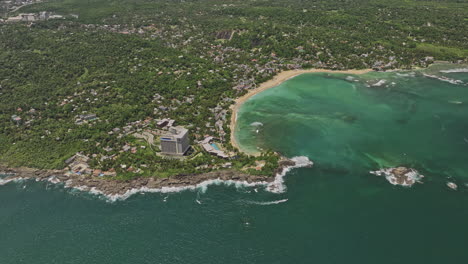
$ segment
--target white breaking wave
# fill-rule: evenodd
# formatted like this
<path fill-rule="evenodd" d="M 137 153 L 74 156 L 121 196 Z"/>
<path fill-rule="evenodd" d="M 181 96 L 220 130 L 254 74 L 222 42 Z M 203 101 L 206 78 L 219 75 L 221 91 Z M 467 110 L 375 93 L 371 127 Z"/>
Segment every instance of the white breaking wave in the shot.
<path fill-rule="evenodd" d="M 12 181 L 13 180 L 10 180 L 0 179 L 0 186 L 4 185 Z"/>
<path fill-rule="evenodd" d="M 6 185 L 7 184 L 11 182 L 21 182 L 26 179 L 22 178 L 11 178 L 9 179 L 0 179 L 0 186 Z"/>
<path fill-rule="evenodd" d="M 375 86 L 376 87 L 381 86 L 386 83 L 386 80 L 382 80 L 384 79 L 380 80 L 376 83 L 371 85 L 371 86 Z"/>
<path fill-rule="evenodd" d="M 257 126 L 263 126 L 263 123 L 259 122 L 254 122 L 249 125 L 254 126 L 256 127 Z"/>
<path fill-rule="evenodd" d="M 415 77 L 416 75 L 416 73 L 414 72 L 411 72 L 407 73 L 396 73 L 397 76 L 404 77 Z"/>
<path fill-rule="evenodd" d="M 8 177 L 16 175 L 11 173 L 4 174 L 0 173 L 0 179 L 8 178 Z"/>
<path fill-rule="evenodd" d="M 264 181 L 250 183 L 246 181 L 223 180 L 219 179 L 208 180 L 195 185 L 176 187 L 170 187 L 152 188 L 144 187 L 131 189 L 122 194 L 107 195 L 101 191 L 95 188 L 91 188 L 84 186 L 73 187 L 74 189 L 87 192 L 105 197 L 108 201 L 112 202 L 124 200 L 135 194 L 142 193 L 174 193 L 189 190 L 199 190 L 204 193 L 210 185 L 219 185 L 223 184 L 229 186 L 234 186 L 237 188 L 247 187 L 266 186 L 265 190 L 274 193 L 282 193 L 286 191 L 286 187 L 284 184 L 284 176 L 291 170 L 295 168 L 305 167 L 309 167 L 313 165 L 313 162 L 308 159 L 308 157 L 302 156 L 294 157 L 290 160 L 295 161 L 295 165 L 283 168 L 283 170 L 275 176 L 275 180 L 269 183 Z M 70 186 L 66 183 L 65 187 Z"/>
<path fill-rule="evenodd" d="M 295 168 L 305 167 L 309 167 L 313 165 L 313 162 L 310 160 L 305 156 L 297 156 L 290 159 L 295 162 L 295 165 L 283 168 L 283 170 L 276 175 L 274 181 L 268 184 L 267 189 L 269 191 L 273 193 L 283 193 L 286 191 L 286 187 L 284 184 L 284 176 L 291 170 Z"/>
<path fill-rule="evenodd" d="M 60 181 L 56 176 L 52 176 L 48 178 L 47 177 L 47 181 L 53 183 L 53 184 L 57 184 L 61 182 Z"/>
<path fill-rule="evenodd" d="M 443 73 L 463 73 L 468 72 L 468 68 L 454 68 L 456 69 L 442 70 L 439 72 Z"/>
<path fill-rule="evenodd" d="M 306 167 L 310 167 L 314 163 L 304 156 L 298 156 L 291 159 L 296 164 L 292 166 L 284 167 L 282 171 L 276 175 L 273 182 L 269 182 L 263 181 L 250 183 L 246 181 L 223 180 L 219 179 L 208 180 L 195 185 L 176 187 L 170 187 L 152 188 L 144 187 L 131 189 L 122 194 L 107 195 L 102 191 L 94 187 L 91 188 L 87 186 L 71 186 L 72 182 L 71 180 L 66 181 L 64 187 L 67 188 L 71 188 L 75 190 L 86 192 L 96 195 L 105 197 L 108 201 L 113 202 L 126 199 L 135 194 L 142 193 L 174 193 L 189 190 L 200 190 L 203 194 L 207 189 L 209 185 L 219 185 L 223 184 L 229 186 L 234 186 L 237 188 L 247 187 L 266 186 L 265 190 L 274 193 L 282 193 L 286 191 L 286 187 L 284 184 L 284 176 L 291 170 L 295 168 Z M 22 178 L 13 178 L 11 179 L 0 179 L 0 186 L 12 182 L 20 182 L 26 179 Z M 55 177 L 51 176 L 46 180 L 52 183 L 59 183 Z"/>
<path fill-rule="evenodd" d="M 215 179 L 213 180 L 208 180 L 196 185 L 176 187 L 172 187 L 150 188 L 146 187 L 136 188 L 129 190 L 122 194 L 107 195 L 101 191 L 95 188 L 90 188 L 86 186 L 81 186 L 73 187 L 74 189 L 88 192 L 92 194 L 99 195 L 105 197 L 108 201 L 113 202 L 126 199 L 135 194 L 142 193 L 174 193 L 189 190 L 195 190 L 200 189 L 201 191 L 206 190 L 209 185 L 217 185 L 224 184 L 228 186 L 234 185 L 236 188 L 260 186 L 261 185 L 266 186 L 268 182 L 261 182 L 249 183 L 245 181 L 239 181 Z"/>
<path fill-rule="evenodd" d="M 453 84 L 463 84 L 463 81 L 459 80 L 457 80 L 449 78 L 442 76 L 431 75 L 427 74 L 422 74 L 426 77 L 441 80 L 439 81 L 443 81 Z"/>
<path fill-rule="evenodd" d="M 279 200 L 265 202 L 249 201 L 245 201 L 250 204 L 261 205 L 271 205 L 283 203 L 288 201 L 288 199 L 283 199 Z"/>

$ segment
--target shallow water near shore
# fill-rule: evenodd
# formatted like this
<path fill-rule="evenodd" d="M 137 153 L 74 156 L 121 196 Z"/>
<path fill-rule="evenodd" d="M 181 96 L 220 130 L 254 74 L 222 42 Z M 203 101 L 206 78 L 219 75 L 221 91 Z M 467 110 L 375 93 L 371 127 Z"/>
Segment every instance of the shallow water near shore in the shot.
<path fill-rule="evenodd" d="M 279 151 L 289 157 L 305 155 L 314 161 L 314 167 L 290 170 L 285 179 L 287 192 L 280 194 L 265 192 L 262 187 L 242 187 L 218 185 L 170 194 L 151 193 L 135 195 L 124 201 L 110 203 L 94 195 L 68 189 L 45 182 L 25 181 L 0 186 L 0 263 L 287 263 L 389 263 L 462 263 L 468 256 L 466 249 L 468 210 L 468 160 L 468 120 L 468 73 L 440 73 L 449 66 L 438 66 L 422 72 L 371 73 L 362 75 L 332 74 L 304 74 L 253 97 L 244 104 L 238 116 L 237 139 L 243 148 L 255 151 L 257 147 Z M 390 185 L 384 178 L 368 174 L 369 170 L 402 164 L 413 167 L 425 175 L 424 183 L 408 188 Z M 457 84 L 422 75 L 424 73 L 463 81 Z M 448 180 L 458 183 L 459 191 L 453 191 L 444 186 Z"/>

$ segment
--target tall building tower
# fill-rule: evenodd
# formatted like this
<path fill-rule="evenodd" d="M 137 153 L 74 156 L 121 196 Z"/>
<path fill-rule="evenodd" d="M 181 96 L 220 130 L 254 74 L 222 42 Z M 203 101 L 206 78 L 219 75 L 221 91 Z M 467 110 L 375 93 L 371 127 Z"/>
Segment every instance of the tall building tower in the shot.
<path fill-rule="evenodd" d="M 161 150 L 163 154 L 174 155 L 184 155 L 190 147 L 188 136 L 188 130 L 182 127 L 171 127 L 167 134 L 162 135 L 160 139 L 161 146 Z"/>

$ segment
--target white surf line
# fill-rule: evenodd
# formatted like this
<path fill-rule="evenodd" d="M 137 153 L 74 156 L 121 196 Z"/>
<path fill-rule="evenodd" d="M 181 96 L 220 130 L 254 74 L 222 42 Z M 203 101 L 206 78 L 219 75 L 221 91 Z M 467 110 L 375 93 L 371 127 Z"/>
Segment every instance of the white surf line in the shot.
<path fill-rule="evenodd" d="M 445 70 L 440 70 L 441 73 L 468 73 L 468 68 L 457 68 L 453 69 Z"/>
<path fill-rule="evenodd" d="M 463 84 L 463 81 L 459 80 L 457 80 L 449 78 L 443 76 L 439 76 L 427 74 L 423 74 L 423 76 L 430 78 L 437 79 L 441 81 L 442 81 L 457 85 Z"/>
<path fill-rule="evenodd" d="M 306 167 L 310 167 L 314 163 L 304 156 L 292 157 L 291 160 L 295 162 L 295 165 L 286 167 L 279 173 L 275 176 L 275 180 L 271 183 L 263 181 L 250 183 L 246 181 L 223 180 L 219 179 L 208 180 L 195 185 L 176 187 L 170 187 L 152 188 L 144 187 L 131 189 L 122 194 L 107 195 L 95 188 L 91 188 L 84 186 L 78 186 L 73 188 L 82 191 L 87 191 L 93 194 L 103 196 L 110 202 L 121 201 L 127 199 L 134 194 L 143 193 L 174 193 L 183 191 L 200 189 L 201 192 L 205 192 L 210 185 L 218 185 L 235 186 L 235 188 L 265 186 L 266 191 L 274 193 L 283 193 L 287 190 L 284 184 L 284 178 L 287 173 L 288 172 L 295 168 Z"/>
<path fill-rule="evenodd" d="M 288 172 L 295 168 L 306 167 L 310 167 L 314 163 L 304 156 L 292 157 L 291 160 L 295 162 L 296 165 L 284 167 L 282 171 L 276 175 L 273 182 L 269 182 L 263 181 L 250 183 L 246 181 L 223 180 L 219 179 L 208 180 L 195 185 L 182 186 L 178 187 L 170 187 L 152 188 L 144 187 L 131 189 L 122 194 L 114 194 L 112 195 L 106 194 L 102 191 L 94 187 L 91 188 L 87 186 L 71 186 L 71 180 L 69 180 L 64 183 L 64 187 L 86 192 L 106 198 L 110 202 L 121 201 L 127 199 L 134 194 L 143 193 L 174 193 L 189 190 L 195 190 L 200 189 L 201 192 L 205 192 L 210 185 L 218 185 L 235 186 L 236 188 L 265 186 L 266 191 L 274 193 L 282 193 L 286 191 L 286 187 L 284 184 L 284 178 L 287 173 Z M 15 178 L 13 179 L 0 179 L 0 186 L 12 182 L 18 182 L 29 178 Z M 59 184 L 62 182 L 56 182 L 54 175 L 44 180 L 45 180 L 55 184 Z"/>
<path fill-rule="evenodd" d="M 206 190 L 207 186 L 212 185 L 219 185 L 223 184 L 229 186 L 233 185 L 237 188 L 245 187 L 262 186 L 260 185 L 267 186 L 268 182 L 259 182 L 249 183 L 245 181 L 239 181 L 214 179 L 215 180 L 208 180 L 196 185 L 185 186 L 177 187 L 172 187 L 150 188 L 146 187 L 136 188 L 131 189 L 122 194 L 117 194 L 109 195 L 95 188 L 90 188 L 86 186 L 81 186 L 71 187 L 74 189 L 86 192 L 105 197 L 109 202 L 122 201 L 127 199 L 131 196 L 135 194 L 142 193 L 175 193 L 190 190 L 192 191 L 197 189 Z"/>
<path fill-rule="evenodd" d="M 9 179 L 0 179 L 0 186 L 6 185 L 7 184 L 11 182 L 22 182 L 23 180 L 27 180 L 27 178 L 13 178 Z"/>
<path fill-rule="evenodd" d="M 267 189 L 267 191 L 269 191 L 273 193 L 283 193 L 286 191 L 286 187 L 284 183 L 284 178 L 286 174 L 290 171 L 295 168 L 305 167 L 309 167 L 313 165 L 313 162 L 310 160 L 305 156 L 297 156 L 290 159 L 295 162 L 295 165 L 283 168 L 283 170 L 276 175 L 274 181 L 268 184 Z"/>

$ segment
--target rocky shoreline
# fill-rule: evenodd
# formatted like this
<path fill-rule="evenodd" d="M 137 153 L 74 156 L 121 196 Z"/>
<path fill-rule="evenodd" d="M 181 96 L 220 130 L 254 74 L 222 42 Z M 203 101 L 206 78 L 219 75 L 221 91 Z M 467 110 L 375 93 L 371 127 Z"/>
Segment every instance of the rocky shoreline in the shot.
<path fill-rule="evenodd" d="M 370 171 L 370 173 L 379 176 L 385 176 L 388 182 L 389 182 L 393 185 L 398 185 L 403 186 L 410 187 L 416 183 L 422 183 L 422 179 L 425 176 L 421 174 L 416 170 L 412 168 L 408 168 L 403 166 L 391 168 L 386 168 L 375 171 Z"/>
<path fill-rule="evenodd" d="M 310 161 L 306 164 L 301 164 L 293 159 L 283 159 L 279 162 L 279 166 L 275 173 L 276 177 L 251 175 L 235 170 L 222 170 L 199 174 L 180 175 L 176 175 L 165 178 L 147 177 L 141 177 L 124 181 L 87 175 L 67 174 L 67 170 L 44 170 L 29 168 L 10 168 L 0 164 L 0 174 L 8 175 L 0 179 L 0 185 L 22 180 L 26 180 L 47 181 L 56 184 L 64 184 L 65 188 L 72 188 L 97 194 L 102 195 L 113 201 L 127 198 L 133 194 L 141 192 L 174 192 L 186 189 L 194 189 L 206 185 L 224 182 L 228 184 L 237 184 L 247 186 L 263 185 L 269 187 L 270 189 L 282 184 L 282 178 L 287 171 L 291 168 L 302 167 L 307 167 L 313 165 Z M 280 191 L 285 188 L 280 185 Z M 280 175 L 280 182 L 277 182 Z"/>

